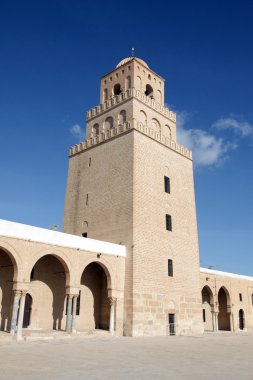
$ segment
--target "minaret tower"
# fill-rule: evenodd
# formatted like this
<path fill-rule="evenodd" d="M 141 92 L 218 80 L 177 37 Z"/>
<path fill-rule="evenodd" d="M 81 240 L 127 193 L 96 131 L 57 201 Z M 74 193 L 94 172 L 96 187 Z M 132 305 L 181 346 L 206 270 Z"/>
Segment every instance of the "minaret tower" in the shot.
<path fill-rule="evenodd" d="M 64 232 L 126 245 L 127 251 L 124 302 L 124 331 L 126 335 L 167 335 L 169 323 L 178 333 L 198 333 L 202 331 L 197 224 L 196 217 L 192 160 L 191 152 L 176 142 L 176 114 L 164 106 L 164 79 L 148 67 L 147 63 L 137 57 L 130 57 L 121 61 L 115 69 L 101 78 L 100 97 L 100 104 L 87 112 L 86 121 L 86 140 L 70 148 L 70 157 L 63 225 Z"/>

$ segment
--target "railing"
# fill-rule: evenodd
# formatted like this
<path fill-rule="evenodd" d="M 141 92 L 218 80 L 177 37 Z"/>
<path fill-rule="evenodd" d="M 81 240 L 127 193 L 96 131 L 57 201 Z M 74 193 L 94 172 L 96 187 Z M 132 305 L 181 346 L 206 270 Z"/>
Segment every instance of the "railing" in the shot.
<path fill-rule="evenodd" d="M 155 110 L 159 112 L 173 121 L 176 122 L 176 114 L 168 108 L 163 106 L 150 97 L 147 96 L 134 88 L 132 88 L 123 92 L 119 95 L 115 96 L 111 98 L 105 102 L 91 109 L 86 112 L 86 117 L 87 121 L 96 116 L 102 113 L 124 101 L 132 97 L 138 99 Z"/>
<path fill-rule="evenodd" d="M 120 125 L 97 135 L 96 136 L 85 141 L 81 142 L 70 148 L 69 155 L 71 156 L 86 150 L 105 141 L 115 137 L 132 129 L 138 130 L 141 133 L 146 135 L 164 145 L 184 156 L 192 160 L 192 152 L 188 149 L 182 145 L 177 143 L 169 138 L 153 130 L 153 129 L 143 125 L 142 123 L 137 123 L 135 119 L 130 122 L 126 122 L 122 125 Z"/>

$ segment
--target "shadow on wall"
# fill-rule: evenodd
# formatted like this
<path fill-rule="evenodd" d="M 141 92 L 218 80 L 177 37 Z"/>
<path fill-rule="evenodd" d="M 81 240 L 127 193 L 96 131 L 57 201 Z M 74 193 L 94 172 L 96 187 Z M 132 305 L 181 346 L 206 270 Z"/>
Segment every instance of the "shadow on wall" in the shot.
<path fill-rule="evenodd" d="M 81 305 L 80 316 L 82 320 L 82 328 L 88 328 L 108 330 L 109 328 L 109 304 L 108 299 L 107 278 L 103 268 L 97 263 L 92 263 L 87 266 L 83 272 L 81 279 Z"/>
<path fill-rule="evenodd" d="M 218 316 L 218 320 L 219 330 L 228 331 L 232 330 L 231 329 L 230 322 L 230 318 L 229 314 L 228 309 L 230 305 L 230 299 L 229 295 L 227 291 L 223 286 L 219 291 L 218 294 L 219 312 Z"/>
<path fill-rule="evenodd" d="M 31 324 L 41 328 L 47 328 L 59 330 L 64 329 L 63 318 L 65 319 L 65 307 L 64 309 L 66 294 L 66 274 L 63 266 L 57 258 L 51 255 L 46 255 L 37 261 L 31 273 L 31 289 L 33 293 L 33 308 L 31 318 Z"/>
<path fill-rule="evenodd" d="M 13 284 L 14 269 L 13 264 L 10 258 L 6 252 L 0 249 L 0 303 L 1 307 L 0 312 L 0 329 L 5 331 L 10 329 L 11 317 L 12 308 L 13 296 L 12 292 Z"/>

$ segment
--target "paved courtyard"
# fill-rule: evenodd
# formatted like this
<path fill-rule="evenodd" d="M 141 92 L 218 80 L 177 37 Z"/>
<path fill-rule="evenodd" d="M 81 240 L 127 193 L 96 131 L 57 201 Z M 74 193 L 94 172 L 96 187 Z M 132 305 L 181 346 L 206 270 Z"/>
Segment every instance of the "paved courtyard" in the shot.
<path fill-rule="evenodd" d="M 0 379 L 24 379 L 29 380 L 44 379 L 92 379 L 119 379 L 171 379 L 175 380 L 182 379 L 197 379 L 206 380 L 210 379 L 253 380 L 253 334 L 222 334 L 210 334 L 199 337 L 166 337 L 144 338 L 87 338 L 61 339 L 20 342 L 0 340 Z"/>

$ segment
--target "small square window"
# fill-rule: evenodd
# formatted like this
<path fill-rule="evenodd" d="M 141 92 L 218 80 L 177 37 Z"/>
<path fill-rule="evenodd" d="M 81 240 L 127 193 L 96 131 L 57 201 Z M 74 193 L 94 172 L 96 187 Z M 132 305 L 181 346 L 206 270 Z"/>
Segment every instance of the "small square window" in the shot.
<path fill-rule="evenodd" d="M 239 300 L 242 301 L 242 293 L 239 293 Z"/>
<path fill-rule="evenodd" d="M 170 178 L 166 176 L 164 176 L 164 188 L 166 193 L 170 193 Z"/>
<path fill-rule="evenodd" d="M 87 232 L 83 232 L 85 233 L 82 233 L 82 237 L 87 238 Z"/>
<path fill-rule="evenodd" d="M 171 231 L 172 231 L 172 220 L 171 215 L 166 214 L 166 230 Z"/>

